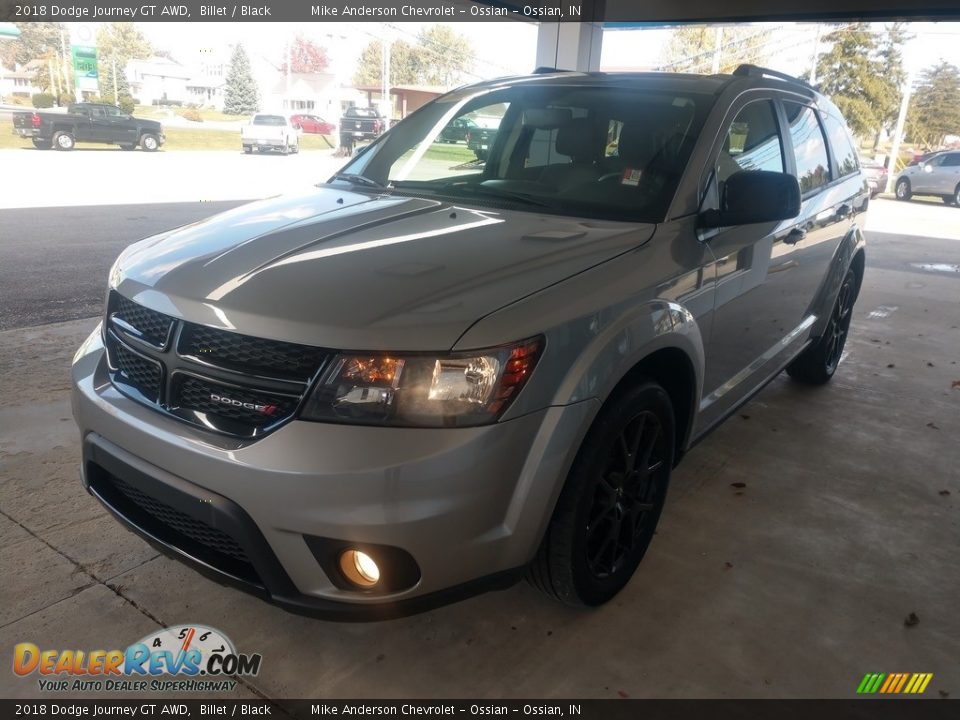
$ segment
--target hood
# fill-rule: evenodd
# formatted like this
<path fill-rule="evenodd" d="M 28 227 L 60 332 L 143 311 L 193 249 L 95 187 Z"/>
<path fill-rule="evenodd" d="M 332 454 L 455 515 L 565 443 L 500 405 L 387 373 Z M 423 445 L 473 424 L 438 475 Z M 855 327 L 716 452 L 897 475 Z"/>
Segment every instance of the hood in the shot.
<path fill-rule="evenodd" d="M 447 350 L 472 323 L 489 313 L 638 246 L 651 238 L 655 225 L 580 219 L 527 212 L 472 209 L 441 201 L 393 195 L 369 195 L 321 185 L 304 192 L 253 203 L 132 245 L 117 261 L 110 282 L 125 296 L 158 311 L 198 323 L 256 336 L 340 349 L 375 350 Z"/>

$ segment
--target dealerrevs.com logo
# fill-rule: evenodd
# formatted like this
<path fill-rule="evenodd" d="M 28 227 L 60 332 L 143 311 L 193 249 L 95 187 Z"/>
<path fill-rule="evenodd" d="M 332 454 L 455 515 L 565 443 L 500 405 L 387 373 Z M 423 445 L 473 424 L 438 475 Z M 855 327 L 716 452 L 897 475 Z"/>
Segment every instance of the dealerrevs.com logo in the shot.
<path fill-rule="evenodd" d="M 238 684 L 234 677 L 258 675 L 262 660 L 261 654 L 238 654 L 233 644 L 220 630 L 200 625 L 172 626 L 148 635 L 123 650 L 108 650 L 42 649 L 30 642 L 19 643 L 14 647 L 13 672 L 22 677 L 38 676 L 39 690 L 44 691 L 219 691 L 230 691 Z"/>

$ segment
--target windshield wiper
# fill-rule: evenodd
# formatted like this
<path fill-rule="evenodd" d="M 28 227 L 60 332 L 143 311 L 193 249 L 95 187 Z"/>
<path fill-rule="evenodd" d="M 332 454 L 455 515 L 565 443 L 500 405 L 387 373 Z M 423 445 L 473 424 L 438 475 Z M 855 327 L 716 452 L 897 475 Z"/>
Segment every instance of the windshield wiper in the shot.
<path fill-rule="evenodd" d="M 331 178 L 334 180 L 342 180 L 350 183 L 374 188 L 384 190 L 392 189 L 391 186 L 382 184 L 365 176 L 354 173 L 337 173 Z"/>
<path fill-rule="evenodd" d="M 440 191 L 449 194 L 455 194 L 459 191 L 465 191 L 469 194 L 482 195 L 505 200 L 509 200 L 545 208 L 555 208 L 556 204 L 530 194 L 481 185 L 459 184 L 455 185 L 444 185 Z"/>

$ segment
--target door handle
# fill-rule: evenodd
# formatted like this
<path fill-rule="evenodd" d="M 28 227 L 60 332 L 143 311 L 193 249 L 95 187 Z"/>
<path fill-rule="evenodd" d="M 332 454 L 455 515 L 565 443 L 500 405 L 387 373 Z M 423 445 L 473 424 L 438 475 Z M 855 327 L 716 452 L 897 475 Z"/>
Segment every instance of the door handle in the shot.
<path fill-rule="evenodd" d="M 789 233 L 785 236 L 784 241 L 785 244 L 794 245 L 804 239 L 807 234 L 806 230 L 798 226 L 791 229 Z"/>

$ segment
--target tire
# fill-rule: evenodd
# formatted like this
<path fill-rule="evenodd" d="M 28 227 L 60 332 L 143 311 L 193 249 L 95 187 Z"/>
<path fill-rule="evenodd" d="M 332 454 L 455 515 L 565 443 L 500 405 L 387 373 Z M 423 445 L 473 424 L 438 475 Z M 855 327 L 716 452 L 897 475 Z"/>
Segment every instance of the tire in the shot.
<path fill-rule="evenodd" d="M 285 143 L 281 149 L 281 154 L 285 156 L 287 156 L 290 152 L 289 144 L 286 141 Z"/>
<path fill-rule="evenodd" d="M 960 207 L 960 184 L 958 184 L 954 191 L 950 204 L 956 207 Z"/>
<path fill-rule="evenodd" d="M 63 131 L 58 131 L 53 136 L 52 142 L 54 149 L 61 151 L 69 151 L 75 149 L 75 139 L 71 133 Z"/>
<path fill-rule="evenodd" d="M 804 351 L 787 366 L 787 373 L 794 379 L 805 384 L 816 385 L 824 384 L 832 378 L 839 363 L 848 333 L 857 292 L 857 280 L 853 270 L 848 270 L 841 285 L 826 328 L 822 336 Z"/>
<path fill-rule="evenodd" d="M 38 138 L 32 138 L 32 143 L 34 147 L 40 150 L 48 150 L 52 148 L 52 144 L 51 141 Z"/>
<path fill-rule="evenodd" d="M 668 395 L 659 384 L 642 380 L 610 400 L 597 417 L 578 451 L 537 554 L 527 571 L 527 579 L 544 593 L 566 604 L 574 606 L 598 606 L 610 600 L 627 584 L 650 544 L 665 500 L 674 454 L 674 414 Z"/>
<path fill-rule="evenodd" d="M 252 146 L 244 145 L 243 148 L 243 152 L 246 154 L 252 154 L 253 151 Z"/>
<path fill-rule="evenodd" d="M 140 139 L 140 146 L 144 151 L 151 152 L 156 152 L 160 146 L 158 137 L 151 133 L 144 133 Z"/>
<path fill-rule="evenodd" d="M 909 180 L 905 178 L 902 178 L 897 181 L 895 188 L 895 195 L 898 200 L 906 201 L 910 200 L 912 196 L 911 185 Z"/>

